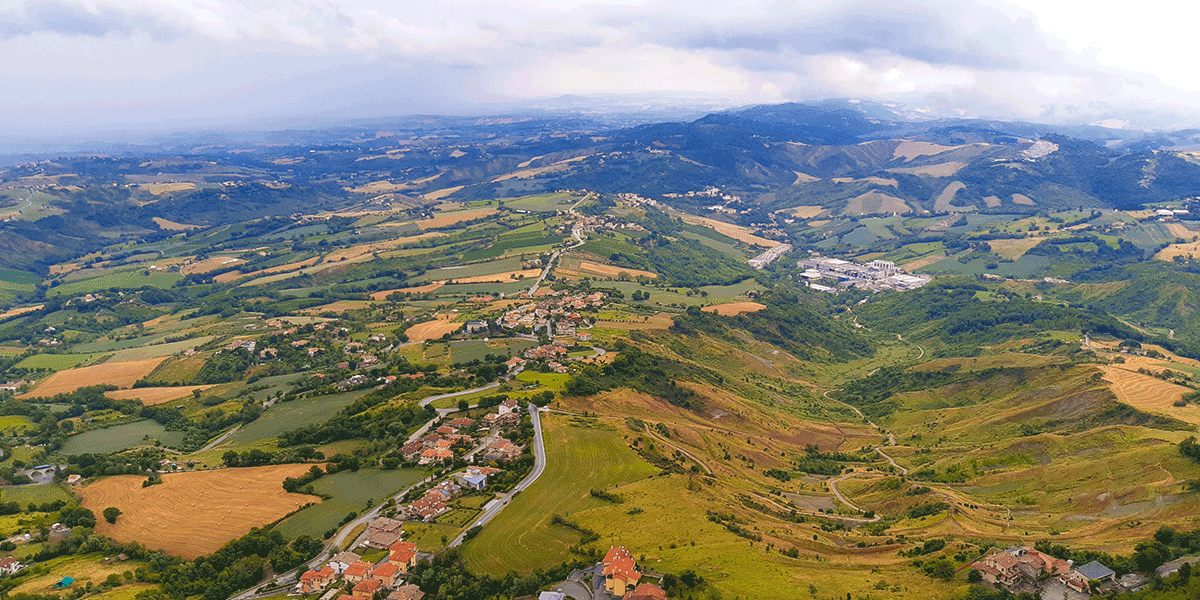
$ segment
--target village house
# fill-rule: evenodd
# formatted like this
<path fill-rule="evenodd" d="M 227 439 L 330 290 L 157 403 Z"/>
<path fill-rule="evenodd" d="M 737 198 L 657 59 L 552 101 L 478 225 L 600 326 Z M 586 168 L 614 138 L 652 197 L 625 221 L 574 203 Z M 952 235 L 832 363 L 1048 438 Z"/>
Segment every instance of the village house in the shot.
<path fill-rule="evenodd" d="M 520 458 L 523 448 L 514 444 L 505 438 L 498 438 L 492 444 L 488 446 L 484 452 L 484 460 L 502 462 L 515 460 Z"/>
<path fill-rule="evenodd" d="M 428 448 L 421 453 L 419 464 L 424 465 L 443 462 L 449 459 L 453 458 L 453 451 L 446 448 Z"/>
<path fill-rule="evenodd" d="M 457 429 L 462 429 L 469 428 L 475 424 L 475 420 L 470 418 L 463 417 L 459 417 L 449 421 L 448 425 Z"/>
<path fill-rule="evenodd" d="M 407 574 L 412 568 L 416 566 L 418 553 L 416 544 L 409 542 L 399 542 L 390 547 L 390 554 L 386 561 L 388 563 L 396 566 L 401 574 Z"/>
<path fill-rule="evenodd" d="M 419 441 L 413 441 L 401 447 L 399 452 L 405 461 L 413 461 L 418 460 L 425 449 L 425 447 L 423 443 Z"/>
<path fill-rule="evenodd" d="M 666 600 L 666 592 L 660 587 L 654 584 L 648 583 L 641 583 L 633 590 L 625 594 L 622 600 Z"/>
<path fill-rule="evenodd" d="M 408 584 L 395 589 L 387 598 L 387 600 L 422 600 L 425 595 L 416 585 Z"/>
<path fill-rule="evenodd" d="M 335 571 L 337 575 L 341 575 L 353 564 L 360 561 L 360 556 L 354 552 L 344 551 L 333 556 L 327 564 L 331 568 Z"/>
<path fill-rule="evenodd" d="M 1090 589 L 1089 582 L 1093 580 L 1104 582 L 1115 582 L 1115 572 L 1106 566 L 1096 561 L 1092 561 L 1070 571 L 1066 579 L 1066 584 L 1077 591 L 1086 593 L 1090 593 Z"/>
<path fill-rule="evenodd" d="M 338 600 L 373 600 L 372 596 L 360 594 L 347 594 L 338 598 Z"/>
<path fill-rule="evenodd" d="M 319 570 L 310 570 L 304 573 L 301 577 L 297 589 L 300 593 L 307 594 L 314 593 L 325 589 L 335 580 L 337 573 L 331 568 L 327 566 Z"/>
<path fill-rule="evenodd" d="M 344 572 L 343 577 L 347 583 L 356 584 L 367 578 L 373 565 L 368 562 L 359 561 L 351 564 Z"/>
<path fill-rule="evenodd" d="M 605 581 L 605 590 L 609 593 L 622 598 L 628 591 L 632 591 L 641 577 L 641 573 L 637 571 L 635 562 L 630 552 L 623 547 L 612 547 L 606 554 L 602 562 Z"/>
<path fill-rule="evenodd" d="M 502 402 L 497 408 L 497 414 L 502 416 L 503 415 L 515 412 L 519 409 L 519 404 L 517 400 L 511 398 Z"/>
<path fill-rule="evenodd" d="M 370 576 L 372 580 L 376 580 L 381 582 L 382 586 L 389 589 L 394 587 L 398 581 L 401 574 L 399 566 L 385 561 L 381 564 L 377 565 L 372 571 Z"/>
<path fill-rule="evenodd" d="M 380 580 L 372 578 L 367 578 L 357 583 L 352 589 L 353 594 L 358 595 L 363 595 L 370 598 L 373 597 L 376 592 L 383 587 L 383 583 Z"/>
<path fill-rule="evenodd" d="M 0 559 L 0 573 L 11 575 L 15 574 L 24 567 L 19 560 L 14 557 L 11 556 Z"/>

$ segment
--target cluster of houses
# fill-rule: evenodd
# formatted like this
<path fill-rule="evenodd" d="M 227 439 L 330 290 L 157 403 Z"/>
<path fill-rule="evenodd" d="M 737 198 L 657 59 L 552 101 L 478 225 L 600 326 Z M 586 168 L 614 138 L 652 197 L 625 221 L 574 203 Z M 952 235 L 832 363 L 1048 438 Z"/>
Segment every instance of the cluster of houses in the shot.
<path fill-rule="evenodd" d="M 911 275 L 898 268 L 892 261 L 876 260 L 866 264 L 815 255 L 810 258 L 798 261 L 798 267 L 804 270 L 800 276 L 808 282 L 809 287 L 817 291 L 830 292 L 848 289 L 855 287 L 873 291 L 905 291 L 919 288 L 931 281 L 932 277 L 928 275 Z M 823 280 L 836 282 L 836 288 L 816 283 Z"/>
<path fill-rule="evenodd" d="M 576 311 L 592 308 L 600 308 L 606 295 L 598 291 L 590 294 L 577 294 L 559 297 L 554 297 L 524 304 L 509 310 L 499 319 L 499 324 L 505 328 L 528 327 L 535 330 L 544 327 L 550 327 L 552 322 L 558 334 L 562 336 L 575 336 L 577 327 L 588 325 L 588 321 Z"/>
<path fill-rule="evenodd" d="M 425 595 L 414 584 L 403 585 L 403 579 L 417 563 L 418 554 L 416 545 L 410 542 L 396 541 L 388 547 L 389 552 L 386 558 L 377 563 L 362 561 L 360 555 L 353 552 L 342 552 L 332 557 L 325 566 L 318 570 L 310 570 L 301 575 L 295 591 L 300 594 L 326 593 L 321 596 L 322 600 L 331 600 L 340 592 L 348 588 L 348 592 L 341 595 L 338 600 L 371 600 L 382 591 L 388 592 L 387 600 L 421 600 Z"/>
<path fill-rule="evenodd" d="M 1098 561 L 1092 561 L 1076 567 L 1071 561 L 1057 558 L 1029 547 L 1014 547 L 987 556 L 971 565 L 982 574 L 983 581 L 1012 592 L 1040 592 L 1052 589 L 1060 591 L 1060 595 L 1068 595 L 1068 590 L 1077 595 L 1088 595 L 1094 592 L 1101 593 L 1135 591 L 1148 581 L 1145 577 L 1135 574 L 1130 574 L 1118 579 L 1114 571 Z M 1092 582 L 1098 582 L 1098 589 L 1092 590 Z"/>
<path fill-rule="evenodd" d="M 647 231 L 641 225 L 623 220 L 609 215 L 597 215 L 595 216 L 586 216 L 576 222 L 575 227 L 584 231 L 588 231 L 592 232 L 607 229 L 616 230 Z"/>

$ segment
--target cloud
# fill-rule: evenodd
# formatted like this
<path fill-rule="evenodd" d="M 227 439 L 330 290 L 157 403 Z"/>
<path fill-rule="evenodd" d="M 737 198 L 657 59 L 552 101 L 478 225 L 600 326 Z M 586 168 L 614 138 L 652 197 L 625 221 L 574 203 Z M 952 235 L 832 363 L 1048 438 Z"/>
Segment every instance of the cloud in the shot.
<path fill-rule="evenodd" d="M 1185 62 L 1132 60 L 1134 45 L 1122 41 L 1119 57 L 1096 46 L 1105 38 L 1073 23 L 1063 3 L 1023 0 L 1025 7 L 997 1 L 948 3 L 934 0 L 763 2 L 703 5 L 692 0 L 443 0 L 423 3 L 388 0 L 9 0 L 0 10 L 0 72 L 19 92 L 0 99 L 0 130 L 53 126 L 70 127 L 242 122 L 263 117 L 368 116 L 414 111 L 486 110 L 486 102 L 565 94 L 699 93 L 736 104 L 842 96 L 903 100 L 971 116 L 1069 119 L 1132 104 L 1175 103 L 1175 110 L 1190 105 L 1200 80 Z"/>

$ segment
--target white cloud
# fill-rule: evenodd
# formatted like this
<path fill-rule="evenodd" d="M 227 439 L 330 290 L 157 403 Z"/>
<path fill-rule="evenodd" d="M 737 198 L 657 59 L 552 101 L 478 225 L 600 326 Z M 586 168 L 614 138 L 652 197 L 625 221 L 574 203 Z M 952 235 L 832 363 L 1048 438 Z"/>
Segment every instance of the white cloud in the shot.
<path fill-rule="evenodd" d="M 1194 104 L 1200 76 L 1190 65 L 1189 28 L 1198 10 L 1158 1 L 1108 6 L 1054 0 L 972 3 L 916 1 L 718 3 L 675 0 L 584 1 L 448 0 L 421 3 L 386 0 L 9 0 L 0 10 L 0 73 L 18 89 L 0 100 L 0 131 L 68 129 L 108 123 L 112 126 L 242 123 L 273 117 L 357 116 L 458 110 L 492 100 L 576 93 L 702 93 L 739 102 L 766 102 L 848 95 L 925 102 L 933 107 L 974 116 L 1107 120 L 1124 106 L 1159 103 Z"/>

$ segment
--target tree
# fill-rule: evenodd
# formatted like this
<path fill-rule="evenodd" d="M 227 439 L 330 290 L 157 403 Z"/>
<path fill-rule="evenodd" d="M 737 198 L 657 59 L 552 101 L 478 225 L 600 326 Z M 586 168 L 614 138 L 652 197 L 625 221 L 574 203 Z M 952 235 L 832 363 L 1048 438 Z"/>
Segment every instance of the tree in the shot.
<path fill-rule="evenodd" d="M 976 569 L 971 569 L 968 573 L 967 578 L 968 583 L 979 583 L 983 580 L 981 572 Z"/>
<path fill-rule="evenodd" d="M 103 510 L 103 515 L 105 520 L 110 524 L 115 524 L 118 517 L 122 512 L 119 508 L 115 507 L 108 507 Z"/>

